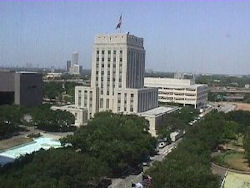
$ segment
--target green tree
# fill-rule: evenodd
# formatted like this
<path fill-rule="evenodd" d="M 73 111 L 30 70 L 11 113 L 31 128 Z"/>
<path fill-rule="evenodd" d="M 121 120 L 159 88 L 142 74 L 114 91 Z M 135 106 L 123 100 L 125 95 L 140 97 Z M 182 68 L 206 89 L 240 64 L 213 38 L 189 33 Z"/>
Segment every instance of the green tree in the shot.
<path fill-rule="evenodd" d="M 85 154 L 77 152 L 73 150 L 63 148 L 65 149 L 52 149 L 48 151 L 41 150 L 39 151 L 21 158 L 12 164 L 8 166 L 3 167 L 0 172 L 4 172 L 0 174 L 0 187 L 3 188 L 15 187 L 22 188 L 42 188 L 46 187 L 75 188 L 81 187 L 83 188 L 98 187 L 98 185 L 102 179 L 104 177 L 109 174 L 109 169 L 107 165 L 102 161 L 94 157 L 91 157 Z"/>
<path fill-rule="evenodd" d="M 250 167 L 250 130 L 248 127 L 247 129 L 244 136 L 243 143 L 243 147 L 245 150 L 245 156 L 248 161 Z"/>
<path fill-rule="evenodd" d="M 112 170 L 113 175 L 119 175 L 123 173 L 131 167 L 135 167 L 141 162 L 144 157 L 149 155 L 154 150 L 156 142 L 154 138 L 148 133 L 149 126 L 148 121 L 141 117 L 134 115 L 130 115 L 114 114 L 110 112 L 102 112 L 95 115 L 94 119 L 89 122 L 87 127 L 81 127 L 77 130 L 73 136 L 69 136 L 62 140 L 62 144 L 71 143 L 76 150 L 80 148 L 82 152 L 90 154 L 92 156 L 97 157 L 106 162 Z"/>
<path fill-rule="evenodd" d="M 48 131 L 62 131 L 60 132 L 70 131 L 74 130 L 74 126 L 73 128 L 72 125 L 74 122 L 74 115 L 69 112 L 66 111 L 56 110 L 55 111 L 50 109 L 44 108 L 46 109 L 40 109 L 35 112 L 32 117 L 32 121 L 34 125 L 38 127 L 40 129 Z"/>

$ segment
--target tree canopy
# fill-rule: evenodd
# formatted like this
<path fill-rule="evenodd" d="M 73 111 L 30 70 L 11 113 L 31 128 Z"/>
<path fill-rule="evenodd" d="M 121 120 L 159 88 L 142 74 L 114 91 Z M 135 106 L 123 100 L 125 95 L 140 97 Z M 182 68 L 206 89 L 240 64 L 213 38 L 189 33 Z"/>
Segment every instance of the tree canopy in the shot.
<path fill-rule="evenodd" d="M 100 185 L 104 177 L 119 177 L 122 175 L 126 175 L 131 172 L 132 168 L 137 167 L 145 157 L 149 155 L 155 149 L 156 141 L 148 132 L 149 124 L 144 118 L 133 115 L 114 114 L 110 112 L 102 112 L 96 114 L 94 118 L 88 122 L 88 126 L 79 128 L 74 134 L 61 140 L 61 142 L 65 147 L 58 149 L 52 149 L 48 151 L 41 150 L 25 156 L 17 160 L 12 164 L 0 168 L 0 187 L 7 188 L 11 187 L 24 188 L 36 188 L 53 187 L 72 188 L 103 187 Z"/>
<path fill-rule="evenodd" d="M 100 160 L 94 157 L 91 157 L 86 154 L 80 153 L 73 150 L 63 148 L 65 149 L 52 149 L 48 151 L 42 150 L 38 152 L 33 153 L 19 159 L 12 164 L 1 169 L 0 182 L 0 188 L 43 188 L 45 187 L 50 188 L 54 187 L 67 188 L 71 187 L 76 188 L 82 187 L 83 188 L 97 187 L 102 178 L 108 173 L 108 169 L 107 164 Z"/>
<path fill-rule="evenodd" d="M 211 171 L 210 166 L 211 157 L 210 155 L 212 151 L 219 143 L 223 142 L 223 136 L 222 134 L 225 128 L 226 122 L 224 115 L 216 112 L 213 112 L 209 115 L 196 126 L 191 128 L 186 134 L 183 140 L 175 150 L 168 155 L 166 159 L 150 168 L 148 172 L 153 178 L 153 187 L 159 188 L 162 187 L 188 188 L 192 187 L 193 188 L 208 187 L 206 188 L 215 187 L 219 187 L 219 182 L 217 176 L 213 175 Z"/>
<path fill-rule="evenodd" d="M 64 139 L 61 140 L 63 144 L 71 143 L 75 149 L 81 149 L 82 152 L 87 153 L 92 156 L 97 157 L 104 161 L 108 164 L 112 171 L 112 175 L 119 175 L 121 174 L 130 168 L 136 167 L 140 162 L 154 150 L 156 143 L 155 139 L 148 133 L 149 124 L 143 117 L 139 117 L 135 115 L 128 115 L 116 114 L 109 112 L 102 112 L 96 114 L 94 118 L 89 122 L 87 127 L 82 127 L 75 132 L 75 134 Z"/>

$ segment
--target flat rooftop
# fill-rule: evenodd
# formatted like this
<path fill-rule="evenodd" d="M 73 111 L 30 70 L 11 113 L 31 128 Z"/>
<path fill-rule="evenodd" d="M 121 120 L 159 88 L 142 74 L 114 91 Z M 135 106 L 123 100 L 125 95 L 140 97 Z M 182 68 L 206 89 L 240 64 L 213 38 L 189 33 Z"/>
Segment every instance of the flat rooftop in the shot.
<path fill-rule="evenodd" d="M 139 115 L 144 116 L 158 116 L 162 114 L 169 113 L 173 112 L 179 109 L 179 107 L 169 106 L 161 106 L 144 112 L 138 113 Z"/>

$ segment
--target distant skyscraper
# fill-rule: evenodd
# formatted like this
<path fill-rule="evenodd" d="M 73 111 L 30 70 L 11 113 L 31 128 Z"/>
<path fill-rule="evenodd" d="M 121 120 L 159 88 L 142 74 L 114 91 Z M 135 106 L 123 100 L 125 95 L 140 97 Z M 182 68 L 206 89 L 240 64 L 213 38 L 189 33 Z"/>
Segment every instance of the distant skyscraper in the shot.
<path fill-rule="evenodd" d="M 70 70 L 71 65 L 71 61 L 69 59 L 67 62 L 67 72 L 71 71 Z"/>
<path fill-rule="evenodd" d="M 67 71 L 70 73 L 68 74 L 79 75 L 81 72 L 82 67 L 78 64 L 79 54 L 76 52 L 75 51 L 72 55 L 72 57 L 71 61 L 67 61 Z"/>
<path fill-rule="evenodd" d="M 78 65 L 78 60 L 79 56 L 78 52 L 74 52 L 72 55 L 72 61 L 71 59 L 72 65 L 73 66 L 74 65 Z"/>

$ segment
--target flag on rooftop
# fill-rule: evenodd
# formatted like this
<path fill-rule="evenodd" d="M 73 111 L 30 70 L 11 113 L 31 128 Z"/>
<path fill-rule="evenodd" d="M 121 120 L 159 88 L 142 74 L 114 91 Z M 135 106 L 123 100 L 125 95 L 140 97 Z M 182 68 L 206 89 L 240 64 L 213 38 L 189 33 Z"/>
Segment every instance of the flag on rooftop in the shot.
<path fill-rule="evenodd" d="M 116 29 L 121 28 L 122 20 L 122 14 L 119 19 L 119 23 L 117 24 Z"/>

